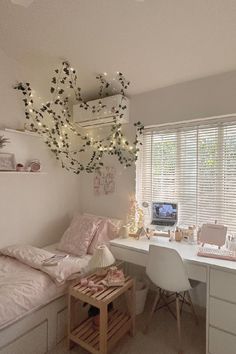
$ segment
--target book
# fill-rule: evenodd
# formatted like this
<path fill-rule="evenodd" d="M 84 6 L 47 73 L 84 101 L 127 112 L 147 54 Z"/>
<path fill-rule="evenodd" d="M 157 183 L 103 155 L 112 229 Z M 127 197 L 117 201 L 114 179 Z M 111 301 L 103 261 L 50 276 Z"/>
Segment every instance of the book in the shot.
<path fill-rule="evenodd" d="M 53 255 L 53 256 L 49 258 L 44 260 L 42 264 L 44 265 L 42 266 L 54 266 L 58 264 L 58 263 L 64 259 L 68 258 L 70 256 L 68 255 L 57 254 Z"/>

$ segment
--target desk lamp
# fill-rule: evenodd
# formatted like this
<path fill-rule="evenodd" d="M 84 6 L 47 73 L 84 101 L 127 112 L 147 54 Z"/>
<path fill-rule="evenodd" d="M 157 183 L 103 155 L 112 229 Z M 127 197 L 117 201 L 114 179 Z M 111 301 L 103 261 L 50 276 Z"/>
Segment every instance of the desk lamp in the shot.
<path fill-rule="evenodd" d="M 103 276 L 107 274 L 107 267 L 111 266 L 115 261 L 115 259 L 113 255 L 109 249 L 106 245 L 101 245 L 97 247 L 89 263 L 90 270 L 91 269 L 96 269 L 96 274 L 99 276 Z"/>

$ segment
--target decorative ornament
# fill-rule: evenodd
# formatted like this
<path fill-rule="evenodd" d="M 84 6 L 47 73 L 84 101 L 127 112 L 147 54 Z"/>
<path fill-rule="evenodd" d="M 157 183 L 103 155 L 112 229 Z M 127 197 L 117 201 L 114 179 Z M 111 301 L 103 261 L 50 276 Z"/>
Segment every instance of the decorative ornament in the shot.
<path fill-rule="evenodd" d="M 95 139 L 91 137 L 80 127 L 71 120 L 71 103 L 70 94 L 72 90 L 76 102 L 86 110 L 90 109 L 93 113 L 98 112 L 105 107 L 100 100 L 97 106 L 91 106 L 83 99 L 80 88 L 77 83 L 77 75 L 76 70 L 72 68 L 68 62 L 64 61 L 59 69 L 55 69 L 55 76 L 52 77 L 50 91 L 52 95 L 52 100 L 37 107 L 36 101 L 33 95 L 30 83 L 18 83 L 14 88 L 22 92 L 25 109 L 25 116 L 31 131 L 34 131 L 43 137 L 46 144 L 55 155 L 57 160 L 60 160 L 62 167 L 77 174 L 83 171 L 91 173 L 103 166 L 102 158 L 106 155 L 115 155 L 120 163 L 125 167 L 129 167 L 137 160 L 139 141 L 139 137 L 142 133 L 144 126 L 139 122 L 135 123 L 136 131 L 135 139 L 132 144 L 127 140 L 122 131 L 122 125 L 117 121 L 117 117 L 122 118 L 124 110 L 127 108 L 123 103 L 124 95 L 130 83 L 124 77 L 122 73 L 117 72 L 117 78 L 109 82 L 106 78 L 106 73 L 97 75 L 96 79 L 100 82 L 99 97 L 109 96 L 109 91 L 112 87 L 113 83 L 119 83 L 120 90 L 114 89 L 121 94 L 121 101 L 118 107 L 114 107 L 115 110 L 114 121 L 107 136 L 103 138 L 99 137 Z M 90 157 L 88 162 L 84 162 L 81 156 L 83 152 L 90 153 Z"/>
<path fill-rule="evenodd" d="M 19 163 L 17 163 L 16 166 L 16 171 L 19 172 L 25 172 L 25 168 L 23 164 Z"/>
<path fill-rule="evenodd" d="M 107 166 L 103 166 L 95 172 L 94 177 L 94 193 L 96 196 L 103 195 L 107 195 L 115 192 L 115 176 L 116 172 L 114 167 Z"/>
<path fill-rule="evenodd" d="M 127 219 L 127 225 L 130 234 L 136 234 L 139 229 L 143 227 L 144 223 L 143 217 L 143 213 L 142 209 L 138 206 L 138 203 L 134 196 L 131 196 L 130 199 L 128 214 Z"/>
<path fill-rule="evenodd" d="M 40 161 L 38 160 L 33 160 L 29 162 L 28 161 L 27 168 L 30 172 L 40 172 L 41 164 L 40 166 Z"/>

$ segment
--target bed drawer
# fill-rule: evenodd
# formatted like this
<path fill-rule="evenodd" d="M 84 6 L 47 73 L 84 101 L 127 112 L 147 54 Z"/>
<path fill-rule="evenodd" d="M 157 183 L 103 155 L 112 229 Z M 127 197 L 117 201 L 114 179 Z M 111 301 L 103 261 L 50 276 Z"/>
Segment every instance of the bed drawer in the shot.
<path fill-rule="evenodd" d="M 219 270 L 215 269 L 211 269 L 210 272 L 210 295 L 228 301 L 235 303 L 236 303 L 236 273 L 230 272 L 226 272 Z"/>
<path fill-rule="evenodd" d="M 236 342 L 236 338 L 235 336 L 219 330 L 215 328 L 211 327 L 209 329 L 209 354 L 235 354 Z"/>
<path fill-rule="evenodd" d="M 209 315 L 210 325 L 214 326 L 218 328 L 226 331 L 236 335 L 236 304 L 234 304 L 210 297 L 209 306 Z"/>
<path fill-rule="evenodd" d="M 58 311 L 57 318 L 57 334 L 56 332 L 57 339 L 57 343 L 58 343 L 63 339 L 66 337 L 67 333 L 67 308 L 63 310 L 59 312 Z"/>
<path fill-rule="evenodd" d="M 44 322 L 40 324 L 31 330 L 19 337 L 9 344 L 2 349 L 0 349 L 0 354 L 30 354 L 34 353 L 35 354 L 42 354 L 46 353 L 48 349 L 47 340 L 47 336 L 48 330 L 47 325 L 47 321 L 44 321 Z"/>

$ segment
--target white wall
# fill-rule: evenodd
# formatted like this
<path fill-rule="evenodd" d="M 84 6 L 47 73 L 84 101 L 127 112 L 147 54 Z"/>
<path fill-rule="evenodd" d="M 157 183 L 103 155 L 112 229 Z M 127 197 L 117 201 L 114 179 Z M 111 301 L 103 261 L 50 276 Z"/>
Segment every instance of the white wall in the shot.
<path fill-rule="evenodd" d="M 80 209 L 79 177 L 62 170 L 56 162 L 54 158 L 40 138 L 8 133 L 11 142 L 5 150 L 15 153 L 18 162 L 25 162 L 26 159 L 37 158 L 42 162 L 43 170 L 49 172 L 44 175 L 30 175 L 8 174 L 0 173 L 0 247 L 15 243 L 30 243 L 34 245 L 43 245 L 51 243 L 58 240 L 67 226 L 74 211 Z M 24 109 L 21 100 L 22 97 L 20 93 L 12 89 L 12 85 L 19 81 L 30 81 L 31 75 L 15 61 L 6 56 L 4 52 L 0 50 L 0 130 L 6 127 L 15 128 L 22 128 L 24 124 Z M 37 89 L 37 82 L 32 83 Z"/>
<path fill-rule="evenodd" d="M 168 122 L 172 122 L 232 113 L 236 113 L 236 72 L 232 72 L 176 85 L 134 96 L 131 100 L 131 123 L 140 120 L 146 125 L 149 125 Z M 93 196 L 93 176 L 82 177 L 82 185 L 81 189 L 82 205 L 83 210 L 98 213 L 96 214 L 121 217 L 125 218 L 128 207 L 128 197 L 129 193 L 134 193 L 135 189 L 135 168 L 125 169 L 116 163 L 114 158 L 106 162 L 111 165 L 115 164 L 117 171 L 117 180 L 116 191 L 113 195 L 97 197 Z M 205 306 L 206 302 L 206 288 L 203 283 L 192 292 L 194 302 L 201 306 Z M 138 275 L 140 270 L 136 270 Z"/>
<path fill-rule="evenodd" d="M 139 120 L 148 125 L 192 119 L 232 113 L 236 113 L 236 72 L 231 72 L 175 85 L 131 97 L 131 124 Z M 124 170 L 124 168 L 116 163 L 115 158 L 111 158 L 107 163 L 111 165 L 115 164 L 117 169 L 117 184 L 116 193 L 109 196 L 99 197 L 95 197 L 93 193 L 93 175 L 82 177 L 82 207 L 84 211 L 97 212 L 103 215 L 125 217 L 128 206 L 128 194 L 135 192 L 135 168 L 131 168 Z"/>

